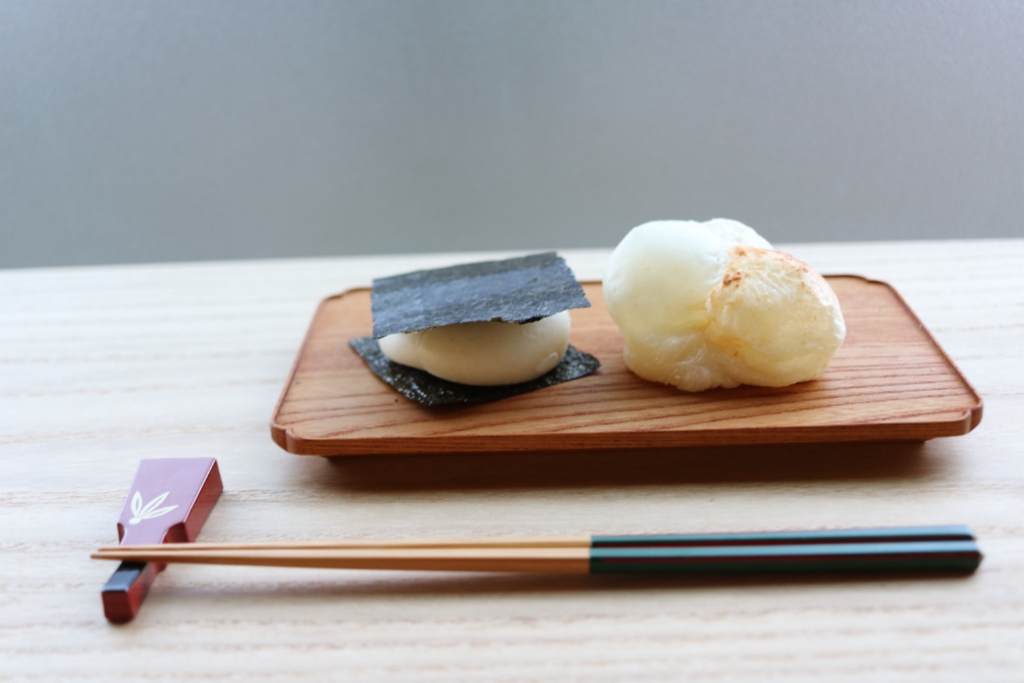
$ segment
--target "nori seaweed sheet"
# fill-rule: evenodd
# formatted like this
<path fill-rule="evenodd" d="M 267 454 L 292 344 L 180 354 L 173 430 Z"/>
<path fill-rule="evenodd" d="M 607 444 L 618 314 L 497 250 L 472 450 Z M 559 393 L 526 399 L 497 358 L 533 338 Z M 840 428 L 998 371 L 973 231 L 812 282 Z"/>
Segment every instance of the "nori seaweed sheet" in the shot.
<path fill-rule="evenodd" d="M 383 354 L 376 339 L 366 337 L 351 340 L 349 344 L 364 361 L 376 376 L 407 398 L 422 405 L 431 407 L 476 405 L 495 401 L 555 385 L 585 376 L 597 370 L 601 365 L 596 358 L 569 346 L 560 364 L 543 376 L 534 380 L 517 384 L 494 386 L 475 386 L 447 381 L 420 370 L 393 362 Z"/>
<path fill-rule="evenodd" d="M 590 307 L 590 303 L 566 262 L 553 251 L 505 260 L 484 262 L 415 272 L 374 280 L 371 293 L 371 304 L 373 319 L 373 337 L 378 339 L 388 335 L 468 322 L 497 321 L 520 323 L 532 322 L 569 309 Z"/>

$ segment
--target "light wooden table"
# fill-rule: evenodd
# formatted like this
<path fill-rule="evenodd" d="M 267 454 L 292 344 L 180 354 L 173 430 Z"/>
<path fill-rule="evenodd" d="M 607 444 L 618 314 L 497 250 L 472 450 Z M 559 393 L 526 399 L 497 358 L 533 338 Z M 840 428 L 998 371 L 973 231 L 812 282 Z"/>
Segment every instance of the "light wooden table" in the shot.
<path fill-rule="evenodd" d="M 386 274 L 474 259 L 478 254 L 0 271 L 0 680 L 347 680 L 766 680 L 1024 680 L 1024 240 L 791 246 L 790 250 L 825 273 L 860 273 L 894 284 L 985 398 L 984 422 L 969 436 L 914 445 L 875 444 L 715 449 L 639 454 L 601 453 L 357 459 L 340 462 L 286 454 L 270 441 L 268 419 L 315 305 L 324 296 Z M 202 533 L 205 540 L 673 532 L 950 523 L 972 524 L 987 557 L 978 574 L 968 578 L 854 580 L 822 578 L 711 580 L 427 574 L 174 566 L 159 577 L 139 617 L 130 626 L 113 627 L 103 619 L 98 592 L 114 566 L 87 559 L 91 548 L 116 540 L 115 520 L 139 458 L 213 456 L 220 461 L 226 491 Z M 565 252 L 579 278 L 600 277 L 607 251 Z"/>

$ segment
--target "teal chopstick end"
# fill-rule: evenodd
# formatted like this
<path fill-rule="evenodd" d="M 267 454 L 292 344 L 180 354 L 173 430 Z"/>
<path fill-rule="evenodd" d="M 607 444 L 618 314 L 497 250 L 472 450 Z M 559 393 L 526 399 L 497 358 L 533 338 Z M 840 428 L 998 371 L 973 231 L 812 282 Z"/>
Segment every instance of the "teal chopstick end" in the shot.
<path fill-rule="evenodd" d="M 871 534 L 842 538 L 770 537 L 748 534 L 706 536 L 698 543 L 695 537 L 662 537 L 646 537 L 655 540 L 649 545 L 622 542 L 628 537 L 597 537 L 590 553 L 590 572 L 596 574 L 729 574 L 934 572 L 967 573 L 975 571 L 982 561 L 982 554 L 967 529 L 967 540 L 931 540 L 937 537 L 948 538 L 945 534 L 922 535 L 925 540 L 901 540 L 907 535 Z"/>

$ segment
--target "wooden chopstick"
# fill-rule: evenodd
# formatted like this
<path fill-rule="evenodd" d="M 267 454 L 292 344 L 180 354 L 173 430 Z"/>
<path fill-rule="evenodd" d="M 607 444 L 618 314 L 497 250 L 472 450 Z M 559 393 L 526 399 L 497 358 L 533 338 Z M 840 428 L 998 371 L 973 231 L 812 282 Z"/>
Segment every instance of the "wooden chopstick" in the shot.
<path fill-rule="evenodd" d="M 235 551 L 207 550 L 197 552 L 156 550 L 140 551 L 127 547 L 120 552 L 94 553 L 93 558 L 148 562 L 346 569 L 379 569 L 502 572 L 587 573 L 589 569 L 589 548 L 473 548 L 352 549 L 242 550 Z"/>
<path fill-rule="evenodd" d="M 913 571 L 974 571 L 983 559 L 968 527 L 914 527 L 910 528 L 740 534 L 575 537 L 500 539 L 409 539 L 390 541 L 353 541 L 258 544 L 168 544 L 152 546 L 110 546 L 99 549 L 92 558 L 146 562 L 330 568 L 572 573 L 711 573 Z"/>
<path fill-rule="evenodd" d="M 253 550 L 299 550 L 418 548 L 531 548 L 554 547 L 667 547 L 733 545 L 771 545 L 817 543 L 848 543 L 975 540 L 969 527 L 959 525 L 941 526 L 739 533 L 668 535 L 567 536 L 445 538 L 370 539 L 282 541 L 207 542 L 168 544 L 132 545 L 131 549 L 188 552 L 221 550 L 230 551 Z M 103 553 L 124 551 L 125 546 L 104 546 L 97 551 Z"/>
<path fill-rule="evenodd" d="M 325 568 L 568 573 L 663 573 L 853 571 L 887 571 L 916 570 L 971 571 L 977 567 L 981 557 L 974 541 L 921 542 L 677 547 L 578 548 L 490 548 L 275 550 L 207 550 L 191 552 L 184 550 L 138 550 L 128 547 L 115 552 L 96 552 L 93 558 L 147 562 Z"/>
<path fill-rule="evenodd" d="M 593 539 L 589 536 L 540 536 L 532 537 L 427 538 L 411 539 L 368 539 L 312 541 L 269 541 L 174 543 L 130 546 L 134 549 L 191 551 L 196 550 L 291 550 L 295 549 L 324 550 L 338 549 L 461 548 L 503 548 L 590 547 Z M 103 546 L 98 552 L 115 552 L 123 549 L 127 546 Z"/>

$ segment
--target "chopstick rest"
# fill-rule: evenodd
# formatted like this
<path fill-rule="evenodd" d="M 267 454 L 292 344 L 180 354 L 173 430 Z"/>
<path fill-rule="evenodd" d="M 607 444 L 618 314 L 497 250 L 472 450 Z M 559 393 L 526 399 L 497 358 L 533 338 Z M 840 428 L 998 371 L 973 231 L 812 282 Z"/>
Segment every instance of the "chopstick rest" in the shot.
<path fill-rule="evenodd" d="M 100 548 L 92 557 L 96 559 L 126 559 L 149 562 L 325 568 L 499 572 L 728 574 L 834 572 L 887 572 L 912 571 L 973 572 L 983 557 L 968 526 L 934 526 L 867 529 L 684 535 L 445 539 L 404 539 L 377 541 L 321 541 L 285 543 L 217 543 Z"/>
<path fill-rule="evenodd" d="M 181 458 L 177 459 L 145 459 L 140 462 L 120 515 L 117 527 L 122 548 L 143 544 L 148 547 L 165 543 L 185 544 L 195 539 L 217 501 L 223 488 L 216 460 L 211 458 Z M 140 608 L 156 575 L 164 569 L 166 563 L 148 560 L 126 559 L 111 576 L 101 593 L 106 618 L 113 623 L 124 623 L 134 618 Z"/>

